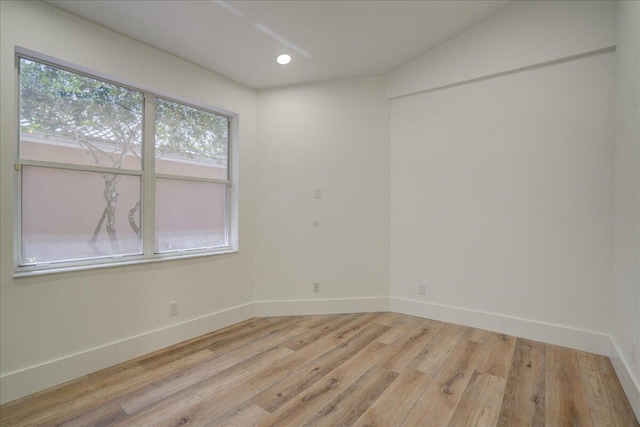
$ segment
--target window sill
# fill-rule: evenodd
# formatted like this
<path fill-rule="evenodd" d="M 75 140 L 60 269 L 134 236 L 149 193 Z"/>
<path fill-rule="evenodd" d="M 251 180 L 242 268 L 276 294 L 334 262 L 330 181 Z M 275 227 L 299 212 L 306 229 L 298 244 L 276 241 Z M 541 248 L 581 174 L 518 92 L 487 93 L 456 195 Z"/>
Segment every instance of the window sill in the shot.
<path fill-rule="evenodd" d="M 240 253 L 238 249 L 228 249 L 220 251 L 202 253 L 180 254 L 174 254 L 158 255 L 152 258 L 141 258 L 132 260 L 108 262 L 97 264 L 92 264 L 60 267 L 54 268 L 48 268 L 25 270 L 18 270 L 14 271 L 13 277 L 18 278 L 62 273 L 100 269 L 107 268 L 147 264 L 167 261 L 180 260 L 214 256 L 234 254 Z"/>

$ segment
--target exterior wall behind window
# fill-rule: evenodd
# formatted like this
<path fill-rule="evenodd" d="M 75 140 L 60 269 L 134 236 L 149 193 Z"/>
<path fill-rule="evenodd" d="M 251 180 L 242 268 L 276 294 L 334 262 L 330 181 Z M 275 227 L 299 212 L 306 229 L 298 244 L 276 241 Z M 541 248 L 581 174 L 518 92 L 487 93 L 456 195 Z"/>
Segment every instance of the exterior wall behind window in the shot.
<path fill-rule="evenodd" d="M 210 72 L 39 2 L 4 2 L 0 3 L 1 35 L 0 180 L 0 325 L 1 397 L 6 401 L 214 329 L 249 317 L 253 314 L 242 308 L 253 300 L 253 199 L 256 140 L 256 96 L 254 91 Z M 239 253 L 235 254 L 134 266 L 101 269 L 13 279 L 14 182 L 17 177 L 13 169 L 16 141 L 15 82 L 14 55 L 16 46 L 37 52 L 121 79 L 128 83 L 240 114 L 239 142 L 240 164 L 232 164 L 235 182 L 241 186 L 239 202 Z M 179 302 L 179 316 L 168 317 L 170 301 Z"/>
<path fill-rule="evenodd" d="M 42 260 L 55 260 L 65 256 L 58 244 L 51 244 L 49 237 L 60 235 L 76 240 L 65 242 L 65 246 L 78 246 L 78 251 L 94 256 L 88 242 L 105 209 L 105 202 L 103 193 L 104 181 L 101 174 L 32 167 L 23 180 L 23 212 L 22 233 L 26 245 L 38 250 L 32 253 L 23 249 L 25 259 Z M 163 215 L 164 221 L 155 220 L 160 229 L 178 232 L 177 240 L 187 242 L 204 230 L 214 230 L 216 236 L 225 234 L 225 185 L 207 186 L 198 183 L 192 184 L 187 181 L 165 181 L 162 197 L 157 199 L 158 211 L 173 213 Z M 136 176 L 123 176 L 117 184 L 118 196 L 115 211 L 115 228 L 120 246 L 124 253 L 136 253 L 140 251 L 135 233 L 129 223 L 129 212 L 140 199 L 140 178 Z M 23 136 L 21 143 L 21 155 L 32 160 L 50 160 L 75 164 L 91 164 L 90 159 L 72 140 L 64 144 L 50 144 L 28 140 Z M 208 176 L 220 179 L 226 179 L 226 168 L 220 167 L 204 166 L 195 162 L 168 160 L 160 158 L 156 162 L 163 162 L 163 173 L 180 175 L 186 172 L 198 176 Z M 210 210 L 195 210 L 187 222 L 179 214 L 184 209 L 189 209 L 195 200 L 210 202 Z M 98 250 L 107 253 L 110 245 L 104 224 L 100 229 L 96 246 Z M 123 163 L 123 168 L 139 168 L 139 160 L 130 154 Z M 138 209 L 135 216 L 135 224 L 139 227 L 141 222 Z M 185 185 L 189 187 L 189 192 L 182 191 Z"/>

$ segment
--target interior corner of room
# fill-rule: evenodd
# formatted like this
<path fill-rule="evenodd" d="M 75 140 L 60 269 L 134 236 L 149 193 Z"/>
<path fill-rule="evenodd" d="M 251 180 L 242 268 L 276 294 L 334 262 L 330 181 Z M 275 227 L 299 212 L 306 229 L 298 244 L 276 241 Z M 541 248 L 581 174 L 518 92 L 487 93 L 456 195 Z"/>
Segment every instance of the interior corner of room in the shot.
<path fill-rule="evenodd" d="M 640 419 L 640 213 L 640 1 L 514 1 L 478 24 L 385 74 L 259 88 L 251 87 L 42 2 L 1 1 L 0 88 L 0 395 L 3 403 L 252 317 L 390 311 L 480 328 L 609 356 L 634 411 Z M 238 251 L 231 254 L 14 278 L 15 202 L 16 87 L 15 48 L 26 49 L 178 97 L 215 106 L 238 115 L 237 211 Z"/>

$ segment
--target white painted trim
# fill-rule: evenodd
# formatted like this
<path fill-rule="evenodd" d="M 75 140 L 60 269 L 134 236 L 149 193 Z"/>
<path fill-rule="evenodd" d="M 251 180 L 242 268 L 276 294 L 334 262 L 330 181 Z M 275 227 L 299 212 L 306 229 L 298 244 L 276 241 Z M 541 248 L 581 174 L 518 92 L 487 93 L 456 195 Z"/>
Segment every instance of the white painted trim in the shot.
<path fill-rule="evenodd" d="M 633 371 L 628 360 L 624 355 L 616 341 L 613 337 L 610 337 L 609 357 L 620 382 L 637 418 L 640 420 L 640 380 L 633 375 Z"/>
<path fill-rule="evenodd" d="M 440 85 L 419 90 L 404 94 L 392 95 L 388 95 L 388 100 L 394 100 L 402 98 L 461 86 L 498 78 L 548 67 L 579 60 L 603 54 L 611 53 L 616 51 L 615 45 L 576 54 L 565 57 L 558 58 L 543 62 L 524 66 L 468 79 Z"/>
<path fill-rule="evenodd" d="M 249 303 L 219 311 L 194 319 L 189 320 L 84 351 L 3 375 L 0 379 L 0 403 L 4 403 L 100 370 L 174 344 L 199 336 L 254 317 L 254 303 Z"/>
<path fill-rule="evenodd" d="M 633 376 L 627 360 L 623 358 L 615 341 L 605 334 L 509 316 L 395 297 L 362 297 L 354 298 L 289 300 L 263 300 L 241 305 L 152 331 L 3 375 L 0 379 L 0 403 L 4 403 L 143 355 L 151 352 L 231 325 L 255 317 L 372 312 L 393 312 L 465 325 L 605 355 L 609 355 L 615 370 L 636 414 L 640 419 L 640 385 Z"/>
<path fill-rule="evenodd" d="M 281 300 L 264 300 L 255 302 L 255 316 L 260 317 L 298 315 L 332 314 L 347 313 L 376 312 L 384 312 L 389 311 L 389 297 L 379 297 L 342 298 L 330 299 Z"/>
<path fill-rule="evenodd" d="M 609 335 L 602 333 L 589 331 L 527 319 L 468 309 L 414 300 L 396 297 L 390 297 L 390 310 L 393 312 L 432 319 L 493 331 L 515 336 L 604 355 L 609 355 Z"/>
<path fill-rule="evenodd" d="M 439 87 L 484 77 L 561 59 L 584 53 L 613 47 L 616 42 L 616 1 L 562 1 L 540 2 L 515 1 L 477 25 L 438 45 L 429 51 L 387 74 L 387 93 L 390 98 L 407 95 Z"/>
<path fill-rule="evenodd" d="M 124 261 L 112 261 L 114 257 L 105 257 L 103 263 L 97 263 L 95 258 L 87 261 L 94 261 L 91 265 L 81 261 L 74 265 L 70 265 L 67 261 L 66 266 L 53 268 L 45 268 L 52 264 L 39 264 L 43 267 L 40 269 L 31 266 L 19 267 L 14 273 L 13 277 L 17 278 L 51 274 L 90 270 L 115 267 L 119 267 L 160 262 L 213 256 L 230 255 L 239 253 L 239 250 L 228 247 L 223 247 L 224 249 L 215 251 L 189 250 L 182 252 L 175 251 L 159 253 L 149 257 L 144 257 L 144 255 L 133 255 L 129 256 L 125 255 L 119 258 L 130 258 L 130 260 Z"/>

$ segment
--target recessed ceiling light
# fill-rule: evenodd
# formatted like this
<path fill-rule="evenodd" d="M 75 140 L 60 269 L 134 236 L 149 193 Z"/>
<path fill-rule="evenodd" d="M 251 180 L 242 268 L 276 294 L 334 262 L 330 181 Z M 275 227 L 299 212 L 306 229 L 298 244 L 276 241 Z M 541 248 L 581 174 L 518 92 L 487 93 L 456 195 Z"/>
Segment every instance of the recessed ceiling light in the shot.
<path fill-rule="evenodd" d="M 281 65 L 285 65 L 291 62 L 291 56 L 287 54 L 282 54 L 277 57 L 277 63 Z"/>

